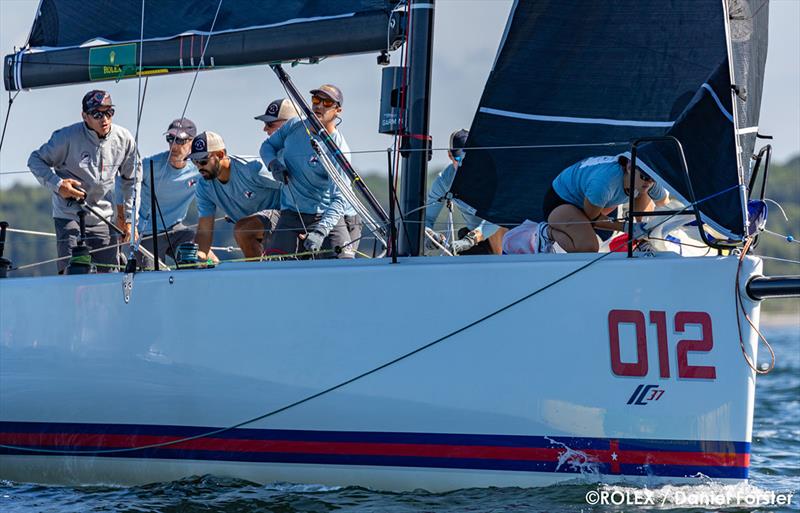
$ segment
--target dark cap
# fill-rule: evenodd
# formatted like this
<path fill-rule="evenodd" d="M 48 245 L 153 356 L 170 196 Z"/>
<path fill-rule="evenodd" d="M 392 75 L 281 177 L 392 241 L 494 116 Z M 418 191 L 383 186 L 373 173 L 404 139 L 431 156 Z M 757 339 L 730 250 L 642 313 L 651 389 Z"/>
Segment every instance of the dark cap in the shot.
<path fill-rule="evenodd" d="M 265 123 L 281 120 L 287 120 L 299 116 L 292 102 L 288 99 L 278 99 L 273 101 L 268 105 L 264 114 L 259 116 L 255 116 L 254 119 L 262 121 Z"/>
<path fill-rule="evenodd" d="M 336 86 L 329 84 L 324 84 L 318 88 L 310 91 L 311 94 L 329 98 L 331 100 L 335 101 L 341 106 L 343 103 L 343 95 L 340 89 Z"/>
<path fill-rule="evenodd" d="M 223 150 L 226 148 L 223 140 L 219 134 L 209 131 L 205 131 L 195 137 L 192 141 L 191 152 L 184 160 L 199 160 L 207 158 L 210 153 Z"/>
<path fill-rule="evenodd" d="M 89 112 L 97 109 L 101 107 L 113 107 L 111 96 L 107 91 L 99 90 L 92 90 L 85 94 L 82 100 L 82 106 L 83 112 Z"/>
<path fill-rule="evenodd" d="M 172 121 L 170 124 L 166 133 L 182 139 L 194 138 L 197 134 L 196 126 L 189 118 L 180 118 Z"/>
<path fill-rule="evenodd" d="M 469 133 L 467 129 L 461 129 L 454 132 L 450 135 L 449 146 L 449 150 L 451 154 L 455 157 L 460 157 L 464 155 L 464 149 L 466 145 Z"/>

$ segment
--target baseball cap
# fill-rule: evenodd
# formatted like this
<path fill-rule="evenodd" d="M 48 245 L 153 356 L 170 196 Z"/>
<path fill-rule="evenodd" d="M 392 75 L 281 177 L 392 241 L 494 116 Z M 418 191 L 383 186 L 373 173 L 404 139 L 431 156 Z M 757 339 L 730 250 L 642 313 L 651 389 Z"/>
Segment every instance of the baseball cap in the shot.
<path fill-rule="evenodd" d="M 226 149 L 222 138 L 219 134 L 209 131 L 205 131 L 195 137 L 192 142 L 191 153 L 183 160 L 201 160 L 207 158 L 209 153 Z"/>
<path fill-rule="evenodd" d="M 111 96 L 107 91 L 101 90 L 92 90 L 85 94 L 82 100 L 82 106 L 83 112 L 89 112 L 100 107 L 113 107 Z"/>
<path fill-rule="evenodd" d="M 193 121 L 187 118 L 178 118 L 171 122 L 166 133 L 182 139 L 194 138 L 197 134 L 196 126 Z"/>
<path fill-rule="evenodd" d="M 460 157 L 464 155 L 464 149 L 466 146 L 467 141 L 469 132 L 465 129 L 462 129 L 455 131 L 450 135 L 449 146 L 449 150 L 451 154 L 455 157 Z"/>
<path fill-rule="evenodd" d="M 310 91 L 310 94 L 319 96 L 326 97 L 336 102 L 341 106 L 343 103 L 343 95 L 340 89 L 336 86 L 329 84 L 324 84 L 318 88 Z"/>
<path fill-rule="evenodd" d="M 268 123 L 279 120 L 287 120 L 298 115 L 297 111 L 290 100 L 285 98 L 274 100 L 268 105 L 264 114 L 259 116 L 255 116 L 254 119 Z"/>

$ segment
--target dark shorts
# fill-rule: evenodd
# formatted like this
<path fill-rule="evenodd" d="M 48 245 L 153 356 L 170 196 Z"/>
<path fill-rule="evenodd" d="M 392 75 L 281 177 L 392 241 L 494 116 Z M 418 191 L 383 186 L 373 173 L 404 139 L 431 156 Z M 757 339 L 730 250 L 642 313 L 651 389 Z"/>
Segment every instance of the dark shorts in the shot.
<path fill-rule="evenodd" d="M 287 254 L 302 253 L 306 252 L 303 241 L 298 237 L 307 231 L 311 231 L 316 223 L 322 218 L 321 214 L 302 214 L 302 218 L 297 212 L 289 210 L 282 210 L 269 247 L 266 254 Z M 323 249 L 338 248 L 349 248 L 351 239 L 345 221 L 341 220 L 330 232 L 323 244 Z M 339 254 L 329 251 L 319 257 L 324 258 L 354 258 L 354 251 L 343 251 Z"/>
<path fill-rule="evenodd" d="M 543 220 L 547 221 L 551 213 L 558 207 L 565 204 L 572 205 L 582 211 L 583 207 L 574 204 L 564 199 L 556 192 L 551 184 L 544 198 L 542 210 L 544 216 Z"/>
<path fill-rule="evenodd" d="M 92 261 L 97 267 L 97 273 L 111 272 L 116 271 L 119 264 L 118 255 L 117 238 L 115 234 L 110 233 L 110 228 L 103 222 L 102 224 L 86 227 L 86 245 L 90 248 Z M 57 262 L 59 274 L 63 272 L 69 264 L 69 258 L 72 254 L 72 247 L 77 245 L 80 233 L 78 221 L 68 219 L 54 218 L 58 257 L 62 259 Z"/>
<path fill-rule="evenodd" d="M 177 248 L 178 245 L 185 242 L 193 242 L 195 234 L 194 230 L 181 223 L 171 226 L 167 232 L 159 232 L 158 237 L 158 247 L 159 259 L 166 264 L 170 264 L 166 259 L 167 255 L 174 259 L 172 248 Z M 141 234 L 143 238 L 141 245 L 150 252 L 153 253 L 153 242 L 151 233 L 146 232 Z M 154 262 L 148 257 L 143 254 L 141 256 L 143 266 L 147 268 L 154 268 Z"/>

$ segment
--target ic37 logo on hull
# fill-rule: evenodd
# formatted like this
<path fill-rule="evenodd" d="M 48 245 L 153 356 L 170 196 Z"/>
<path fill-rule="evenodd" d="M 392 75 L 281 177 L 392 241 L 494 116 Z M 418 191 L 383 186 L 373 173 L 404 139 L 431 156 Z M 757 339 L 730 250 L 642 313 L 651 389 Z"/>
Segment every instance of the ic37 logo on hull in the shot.
<path fill-rule="evenodd" d="M 628 377 L 646 377 L 651 375 L 648 354 L 647 327 L 645 313 L 637 310 L 610 310 L 608 317 L 610 359 L 612 373 L 617 376 Z M 707 312 L 688 312 L 682 311 L 675 314 L 673 320 L 673 333 L 681 335 L 690 327 L 699 327 L 700 339 L 680 339 L 674 346 L 677 378 L 682 380 L 687 379 L 716 380 L 716 368 L 712 365 L 694 365 L 689 363 L 689 353 L 709 353 L 713 348 L 713 337 L 711 317 Z M 663 380 L 671 378 L 670 359 L 670 346 L 667 334 L 667 313 L 663 311 L 649 311 L 649 323 L 655 326 L 656 336 L 655 346 L 658 364 L 658 377 Z M 632 405 L 644 405 L 660 399 L 666 390 L 656 385 L 640 384 L 630 397 L 627 404 Z M 622 344 L 620 338 L 620 328 L 624 325 L 632 325 L 635 331 L 635 361 L 622 361 Z M 703 356 L 698 355 L 692 358 L 696 361 Z"/>
<path fill-rule="evenodd" d="M 658 401 L 664 394 L 665 390 L 658 387 L 658 385 L 648 385 L 640 384 L 630 397 L 626 404 L 631 405 L 646 405 L 651 401 Z"/>

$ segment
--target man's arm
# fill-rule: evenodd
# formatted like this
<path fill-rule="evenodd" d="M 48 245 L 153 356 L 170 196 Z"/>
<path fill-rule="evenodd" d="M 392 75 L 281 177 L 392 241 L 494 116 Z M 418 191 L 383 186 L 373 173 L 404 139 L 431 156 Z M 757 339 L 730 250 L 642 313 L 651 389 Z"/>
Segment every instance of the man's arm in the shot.
<path fill-rule="evenodd" d="M 27 163 L 28 167 L 39 183 L 53 192 L 66 199 L 82 197 L 86 195 L 76 188 L 81 186 L 81 182 L 73 179 L 62 179 L 55 172 L 53 168 L 64 163 L 68 154 L 69 144 L 68 138 L 62 129 L 52 134 L 50 139 L 37 150 L 32 152 Z"/>
<path fill-rule="evenodd" d="M 440 201 L 448 192 L 453 178 L 446 176 L 448 168 L 453 166 L 447 166 L 437 177 L 431 186 L 427 196 L 426 202 L 425 227 L 436 230 L 436 221 L 444 205 L 444 201 Z"/>
<path fill-rule="evenodd" d="M 213 239 L 214 223 L 214 217 L 212 216 L 199 217 L 197 229 L 195 236 L 195 241 L 198 245 L 198 258 L 201 260 L 207 260 Z"/>

